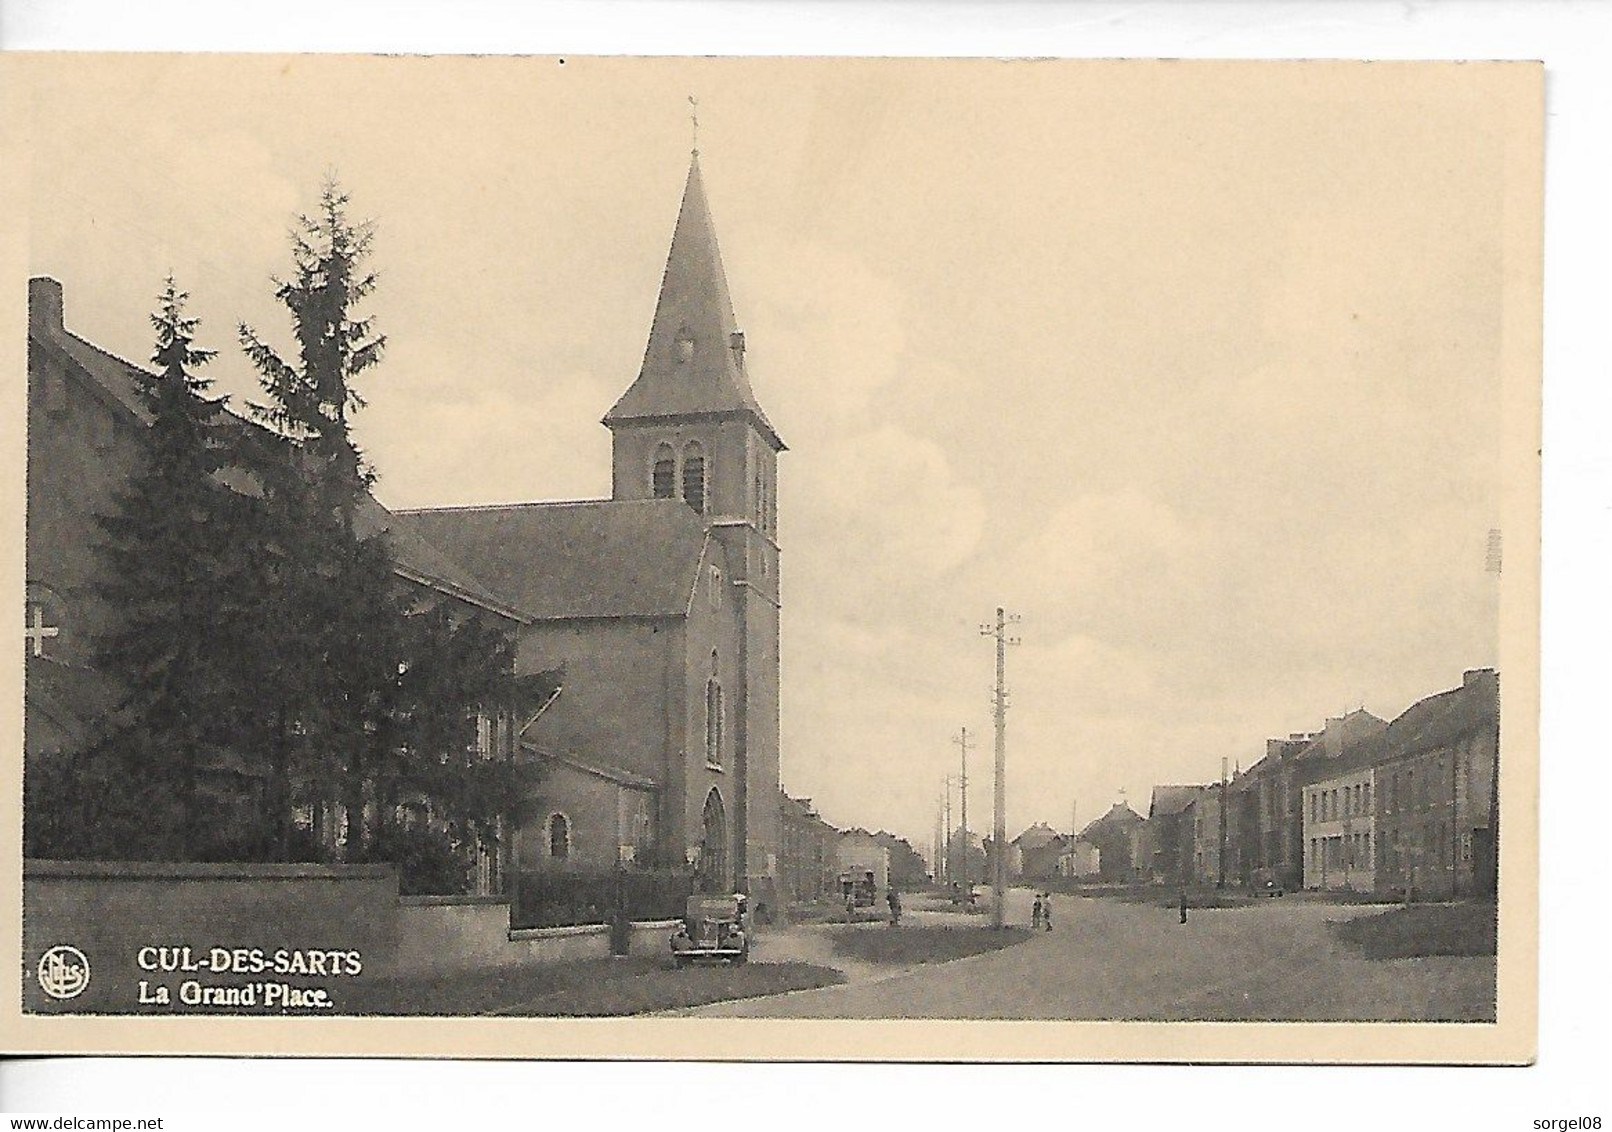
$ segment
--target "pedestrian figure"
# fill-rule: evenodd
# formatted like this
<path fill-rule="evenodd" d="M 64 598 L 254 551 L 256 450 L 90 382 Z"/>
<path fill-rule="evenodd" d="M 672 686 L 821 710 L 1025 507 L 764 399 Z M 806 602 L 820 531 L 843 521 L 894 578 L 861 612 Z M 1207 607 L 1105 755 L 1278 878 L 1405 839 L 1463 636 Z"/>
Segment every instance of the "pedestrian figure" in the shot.
<path fill-rule="evenodd" d="M 1033 903 L 1032 916 L 1032 926 L 1033 930 L 1040 928 L 1043 914 L 1043 905 L 1041 895 L 1037 894 Z"/>
<path fill-rule="evenodd" d="M 844 900 L 844 904 L 847 924 L 855 921 L 855 898 L 853 893 L 849 890 L 845 893 Z"/>
<path fill-rule="evenodd" d="M 1042 919 L 1044 930 L 1049 933 L 1053 930 L 1052 919 L 1052 905 L 1051 894 L 1047 893 L 1044 897 L 1042 912 Z"/>
<path fill-rule="evenodd" d="M 1188 921 L 1188 906 L 1186 892 L 1182 890 L 1179 897 L 1179 922 L 1185 925 Z"/>
<path fill-rule="evenodd" d="M 890 923 L 892 927 L 898 926 L 901 912 L 901 903 L 899 893 L 893 886 L 888 890 L 887 901 L 890 911 Z"/>

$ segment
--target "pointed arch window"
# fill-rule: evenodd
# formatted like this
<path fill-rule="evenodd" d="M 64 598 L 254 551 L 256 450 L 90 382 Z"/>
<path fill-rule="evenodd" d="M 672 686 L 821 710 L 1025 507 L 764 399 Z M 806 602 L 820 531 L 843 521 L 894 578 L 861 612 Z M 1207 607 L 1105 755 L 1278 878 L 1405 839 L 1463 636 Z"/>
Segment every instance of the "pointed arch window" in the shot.
<path fill-rule="evenodd" d="M 550 815 L 547 825 L 550 858 L 557 861 L 564 861 L 570 857 L 571 844 L 570 821 L 564 813 L 555 812 Z"/>
<path fill-rule="evenodd" d="M 652 497 L 656 499 L 668 499 L 675 498 L 676 492 L 677 464 L 675 452 L 670 444 L 663 443 L 656 449 L 653 461 L 651 479 Z"/>
<path fill-rule="evenodd" d="M 724 721 L 724 703 L 723 690 L 719 680 L 717 654 L 713 649 L 711 660 L 711 675 L 706 686 L 705 722 L 706 761 L 708 766 L 719 769 L 722 765 L 722 756 Z"/>
<path fill-rule="evenodd" d="M 682 493 L 684 501 L 697 512 L 703 515 L 706 510 L 706 466 L 703 448 L 696 442 L 691 442 L 684 448 L 682 466 Z"/>

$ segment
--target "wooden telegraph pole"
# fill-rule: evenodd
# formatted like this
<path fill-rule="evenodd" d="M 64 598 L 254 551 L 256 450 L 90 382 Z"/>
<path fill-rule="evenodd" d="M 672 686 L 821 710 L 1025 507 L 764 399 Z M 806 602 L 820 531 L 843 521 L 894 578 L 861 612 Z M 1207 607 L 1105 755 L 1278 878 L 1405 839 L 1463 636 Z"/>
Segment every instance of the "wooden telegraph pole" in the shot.
<path fill-rule="evenodd" d="M 960 729 L 959 735 L 953 738 L 953 742 L 960 747 L 961 761 L 959 780 L 960 802 L 960 819 L 963 839 L 962 884 L 971 891 L 971 881 L 969 869 L 969 859 L 967 793 L 968 780 L 967 771 L 967 754 L 971 744 L 966 726 Z"/>
<path fill-rule="evenodd" d="M 995 681 L 994 698 L 995 742 L 995 779 L 993 853 L 993 926 L 1000 930 L 1005 924 L 1005 900 L 1007 873 L 1006 861 L 1005 780 L 1005 715 L 1007 707 L 1007 692 L 1005 684 L 1005 651 L 1007 646 L 1020 644 L 1019 638 L 1007 636 L 1006 627 L 1019 621 L 1018 615 L 1008 615 L 1002 608 L 997 607 L 994 625 L 981 626 L 980 635 L 995 638 Z"/>

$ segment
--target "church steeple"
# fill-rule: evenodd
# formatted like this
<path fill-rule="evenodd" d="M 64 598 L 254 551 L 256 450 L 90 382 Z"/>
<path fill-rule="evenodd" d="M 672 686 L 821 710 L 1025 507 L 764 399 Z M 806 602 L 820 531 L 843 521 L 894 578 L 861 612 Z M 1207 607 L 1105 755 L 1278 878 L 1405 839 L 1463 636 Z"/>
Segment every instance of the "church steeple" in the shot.
<path fill-rule="evenodd" d="M 738 329 L 703 182 L 697 149 L 693 154 L 640 373 L 632 385 L 602 420 L 612 430 L 629 424 L 697 419 L 746 418 L 775 452 L 785 448 L 756 399 L 745 369 L 743 334 Z"/>

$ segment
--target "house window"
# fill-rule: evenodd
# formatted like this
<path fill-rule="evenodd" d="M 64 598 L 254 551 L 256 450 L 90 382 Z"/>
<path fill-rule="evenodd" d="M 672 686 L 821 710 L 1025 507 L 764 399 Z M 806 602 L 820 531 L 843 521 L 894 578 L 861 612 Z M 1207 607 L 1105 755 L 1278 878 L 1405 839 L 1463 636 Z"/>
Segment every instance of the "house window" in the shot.
<path fill-rule="evenodd" d="M 721 570 L 713 565 L 708 568 L 708 598 L 710 606 L 714 609 L 720 608 L 722 603 L 722 590 L 723 576 Z"/>
<path fill-rule="evenodd" d="M 550 815 L 547 826 L 550 859 L 563 861 L 569 859 L 571 848 L 570 824 L 566 815 L 557 812 Z"/>
<path fill-rule="evenodd" d="M 676 497 L 676 458 L 674 450 L 667 444 L 661 444 L 656 451 L 652 467 L 652 497 L 658 499 L 669 499 Z"/>
<path fill-rule="evenodd" d="M 705 460 L 702 447 L 697 443 L 691 442 L 684 448 L 682 470 L 682 492 L 684 501 L 698 513 L 704 514 L 706 510 L 706 481 Z"/>

